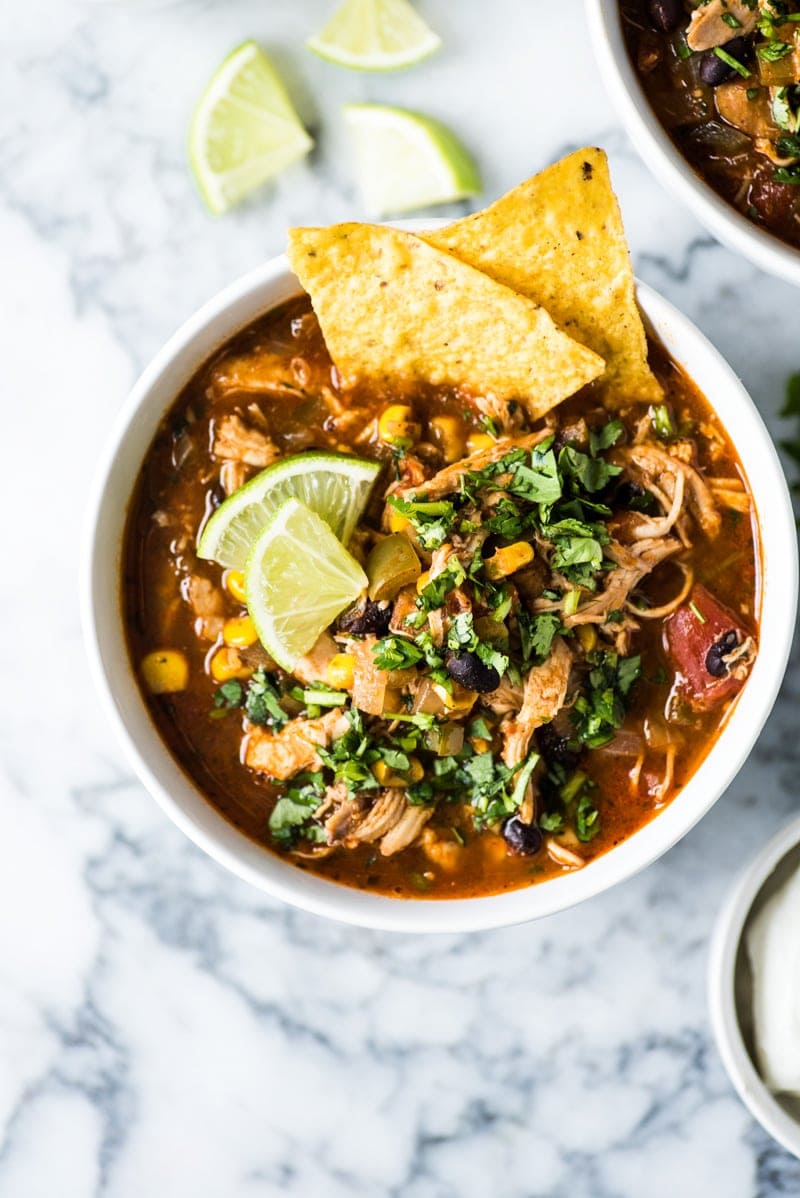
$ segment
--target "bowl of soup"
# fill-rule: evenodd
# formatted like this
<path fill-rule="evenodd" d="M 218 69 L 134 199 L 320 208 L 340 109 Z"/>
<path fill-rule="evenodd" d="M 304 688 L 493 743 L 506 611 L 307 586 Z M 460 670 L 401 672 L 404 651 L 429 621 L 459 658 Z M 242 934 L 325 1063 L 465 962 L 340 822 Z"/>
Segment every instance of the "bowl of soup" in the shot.
<path fill-rule="evenodd" d="M 739 380 L 703 336 L 658 294 L 633 280 L 623 240 L 614 238 L 603 156 L 591 150 L 482 216 L 498 227 L 535 188 L 587 186 L 567 200 L 572 222 L 537 265 L 587 245 L 573 293 L 584 297 L 557 322 L 531 297 L 548 291 L 540 265 L 511 289 L 494 241 L 491 265 L 481 270 L 486 224 L 431 226 L 420 233 L 373 225 L 295 231 L 286 256 L 269 261 L 215 297 L 170 340 L 133 389 L 103 461 L 91 511 L 83 597 L 87 643 L 99 690 L 138 776 L 176 824 L 201 848 L 240 877 L 306 910 L 369 926 L 409 931 L 454 931 L 498 926 L 540 917 L 596 895 L 651 862 L 684 835 L 723 792 L 745 760 L 776 698 L 791 642 L 797 591 L 795 531 L 787 489 L 770 437 Z M 605 319 L 591 303 L 603 269 L 616 280 L 616 293 L 602 286 Z M 567 269 L 555 263 L 560 303 Z"/>
<path fill-rule="evenodd" d="M 800 285 L 800 11 L 794 3 L 774 9 L 740 0 L 710 0 L 706 4 L 685 5 L 677 0 L 587 0 L 586 10 L 599 67 L 632 141 L 656 177 L 682 200 L 718 239 L 768 272 Z"/>

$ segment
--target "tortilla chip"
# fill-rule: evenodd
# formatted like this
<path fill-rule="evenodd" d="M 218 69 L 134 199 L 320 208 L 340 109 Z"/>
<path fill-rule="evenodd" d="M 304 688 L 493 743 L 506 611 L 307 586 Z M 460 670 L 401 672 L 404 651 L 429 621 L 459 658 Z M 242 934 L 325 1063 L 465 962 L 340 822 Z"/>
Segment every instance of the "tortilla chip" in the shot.
<path fill-rule="evenodd" d="M 484 210 L 424 236 L 430 245 L 448 252 L 543 306 L 564 330 L 605 359 L 607 368 L 599 384 L 608 403 L 633 399 L 652 401 L 662 398 L 661 388 L 648 366 L 646 336 L 636 302 L 634 277 L 618 203 L 611 186 L 606 155 L 602 150 L 587 147 L 572 154 L 528 180 Z"/>
<path fill-rule="evenodd" d="M 293 269 L 311 298 L 327 347 L 346 387 L 366 380 L 380 384 L 417 383 L 460 387 L 477 396 L 491 394 L 503 400 L 519 399 L 536 419 L 603 372 L 604 360 L 560 331 L 544 309 L 449 254 L 436 250 L 411 233 L 383 226 L 344 224 L 332 227 L 289 230 L 288 256 Z"/>

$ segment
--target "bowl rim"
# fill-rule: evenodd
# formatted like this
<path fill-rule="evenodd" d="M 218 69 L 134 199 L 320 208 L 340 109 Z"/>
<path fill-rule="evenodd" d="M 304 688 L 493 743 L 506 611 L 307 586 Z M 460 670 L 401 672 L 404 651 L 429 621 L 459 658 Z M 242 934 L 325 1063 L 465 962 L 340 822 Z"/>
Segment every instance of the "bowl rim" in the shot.
<path fill-rule="evenodd" d="M 744 762 L 775 701 L 791 647 L 797 592 L 797 550 L 791 501 L 775 447 L 752 400 L 728 364 L 697 328 L 654 290 L 639 282 L 637 293 L 647 318 L 674 331 L 688 353 L 702 354 L 704 363 L 723 379 L 738 419 L 747 424 L 747 453 L 756 456 L 765 478 L 750 482 L 762 530 L 766 521 L 758 497 L 763 490 L 770 515 L 768 537 L 761 533 L 762 558 L 769 540 L 774 546 L 769 565 L 782 574 L 772 587 L 766 570 L 761 605 L 763 651 L 724 729 L 679 796 L 637 833 L 581 870 L 515 891 L 468 899 L 397 899 L 354 889 L 299 870 L 248 839 L 214 809 L 171 755 L 151 721 L 131 669 L 122 628 L 119 581 L 121 528 L 110 523 L 118 474 L 127 475 L 123 511 L 127 509 L 134 480 L 155 430 L 182 386 L 213 352 L 259 315 L 300 290 L 284 255 L 267 261 L 216 294 L 174 333 L 139 377 L 117 417 L 100 460 L 86 515 L 81 575 L 81 614 L 91 671 L 102 702 L 137 777 L 176 825 L 199 847 L 234 874 L 278 898 L 309 911 L 365 927 L 408 932 L 468 932 L 516 924 L 563 910 L 633 876 L 680 840 L 724 792 Z M 158 399 L 158 387 L 196 348 L 192 360 L 163 401 Z M 111 556 L 116 586 L 112 605 L 102 575 L 111 576 Z M 145 446 L 134 461 L 124 461 L 137 437 Z M 763 628 L 768 610 L 773 618 Z"/>
<path fill-rule="evenodd" d="M 737 1011 L 734 982 L 736 961 L 746 923 L 757 898 L 766 883 L 785 857 L 800 845 L 800 817 L 796 817 L 778 831 L 740 873 L 730 890 L 716 920 L 709 951 L 707 974 L 708 1009 L 716 1044 L 725 1069 L 737 1093 L 752 1115 L 776 1141 L 796 1157 L 800 1158 L 800 1121 L 795 1119 L 780 1105 L 759 1074 L 744 1041 Z"/>
<path fill-rule="evenodd" d="M 676 194 L 717 239 L 764 270 L 788 282 L 800 286 L 800 250 L 783 241 L 776 235 L 756 226 L 723 199 L 691 166 L 673 143 L 650 105 L 628 56 L 623 34 L 618 0 L 585 0 L 585 9 L 596 59 L 605 85 L 637 150 L 651 171 L 666 188 Z"/>

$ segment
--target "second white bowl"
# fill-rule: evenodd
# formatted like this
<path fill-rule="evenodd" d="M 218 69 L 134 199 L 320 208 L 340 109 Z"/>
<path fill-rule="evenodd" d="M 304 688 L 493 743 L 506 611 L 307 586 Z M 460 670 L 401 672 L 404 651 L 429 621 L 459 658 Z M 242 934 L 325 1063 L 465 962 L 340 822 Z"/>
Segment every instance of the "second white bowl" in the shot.
<path fill-rule="evenodd" d="M 652 172 L 666 188 L 676 194 L 717 239 L 768 272 L 800 286 L 800 251 L 755 225 L 718 195 L 683 157 L 651 107 L 630 60 L 625 42 L 618 0 L 585 0 L 585 9 L 597 60 L 606 86 L 634 145 Z"/>

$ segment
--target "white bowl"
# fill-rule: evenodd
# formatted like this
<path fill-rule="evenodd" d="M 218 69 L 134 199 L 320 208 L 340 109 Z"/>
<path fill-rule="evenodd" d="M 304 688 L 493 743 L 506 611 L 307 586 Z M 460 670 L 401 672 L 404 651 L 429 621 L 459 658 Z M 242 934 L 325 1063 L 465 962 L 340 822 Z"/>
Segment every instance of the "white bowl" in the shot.
<path fill-rule="evenodd" d="M 800 286 L 800 251 L 755 225 L 718 195 L 687 162 L 672 141 L 651 107 L 627 53 L 618 0 L 584 0 L 587 18 L 600 71 L 630 137 L 641 156 L 659 181 L 682 200 L 717 239 L 768 272 Z"/>
<path fill-rule="evenodd" d="M 743 763 L 775 701 L 790 647 L 797 589 L 797 559 L 794 523 L 787 488 L 773 444 L 751 399 L 720 355 L 683 316 L 651 289 L 639 285 L 639 301 L 659 337 L 717 407 L 734 441 L 754 491 L 762 531 L 763 581 L 761 649 L 750 678 L 727 725 L 698 771 L 669 807 L 635 835 L 579 872 L 507 894 L 466 900 L 399 900 L 348 888 L 300 870 L 249 840 L 208 803 L 171 755 L 151 720 L 130 667 L 121 615 L 120 560 L 126 510 L 140 467 L 163 415 L 201 364 L 219 347 L 258 316 L 300 290 L 284 256 L 265 263 L 211 300 L 172 337 L 136 383 L 119 417 L 103 458 L 88 515 L 88 541 L 83 574 L 82 608 L 88 652 L 102 699 L 136 773 L 170 817 L 195 843 L 238 876 L 279 897 L 311 911 L 361 925 L 407 931 L 461 931 L 507 925 L 545 916 L 602 892 L 647 865 L 678 841 L 721 795 Z"/>
<path fill-rule="evenodd" d="M 800 1101 L 773 1095 L 762 1080 L 755 1066 L 752 1055 L 752 978 L 743 939 L 749 918 L 800 863 L 800 821 L 799 817 L 785 827 L 765 846 L 739 878 L 720 913 L 712 940 L 709 962 L 708 987 L 711 1020 L 720 1055 L 735 1089 L 754 1117 L 774 1139 L 795 1156 L 800 1158 Z"/>

